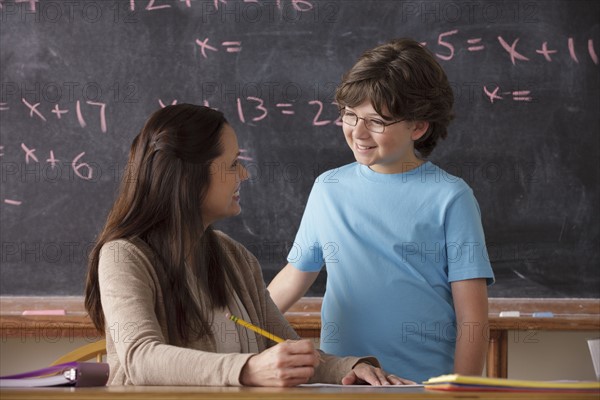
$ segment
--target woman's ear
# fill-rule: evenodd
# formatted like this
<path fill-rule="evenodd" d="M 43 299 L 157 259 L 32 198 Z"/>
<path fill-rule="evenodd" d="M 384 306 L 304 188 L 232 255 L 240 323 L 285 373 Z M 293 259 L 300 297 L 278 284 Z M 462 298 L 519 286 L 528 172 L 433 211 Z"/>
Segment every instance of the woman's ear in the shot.
<path fill-rule="evenodd" d="M 413 131 L 411 135 L 411 140 L 415 141 L 421 138 L 427 131 L 429 127 L 429 122 L 425 121 L 415 121 L 414 124 Z"/>

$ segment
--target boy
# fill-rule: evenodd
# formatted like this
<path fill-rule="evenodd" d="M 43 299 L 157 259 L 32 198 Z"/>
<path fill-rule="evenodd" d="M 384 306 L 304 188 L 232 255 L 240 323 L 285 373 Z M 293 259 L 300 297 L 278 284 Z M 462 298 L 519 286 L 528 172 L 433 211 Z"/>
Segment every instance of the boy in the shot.
<path fill-rule="evenodd" d="M 418 382 L 433 376 L 450 373 L 477 375 L 482 373 L 487 347 L 487 286 L 494 278 L 486 250 L 479 208 L 472 191 L 462 179 L 452 176 L 426 160 L 440 139 L 447 136 L 447 127 L 452 118 L 453 94 L 444 71 L 428 50 L 412 39 L 399 39 L 367 51 L 344 77 L 336 92 L 336 99 L 340 107 L 345 138 L 357 161 L 324 174 L 313 186 L 287 265 L 270 283 L 269 292 L 283 313 L 306 292 L 326 263 L 328 275 L 322 310 L 321 349 L 337 355 L 374 355 L 388 372 Z"/>

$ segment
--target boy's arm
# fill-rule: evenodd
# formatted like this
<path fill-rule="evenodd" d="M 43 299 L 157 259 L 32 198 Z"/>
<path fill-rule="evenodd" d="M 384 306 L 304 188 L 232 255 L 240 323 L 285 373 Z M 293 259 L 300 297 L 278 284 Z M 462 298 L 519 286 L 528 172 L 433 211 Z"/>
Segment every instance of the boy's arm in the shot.
<path fill-rule="evenodd" d="M 317 277 L 320 272 L 307 272 L 301 271 L 288 263 L 275 277 L 271 282 L 268 287 L 271 297 L 281 312 L 284 313 L 305 294 Z"/>
<path fill-rule="evenodd" d="M 481 376 L 487 353 L 489 333 L 488 318 L 488 303 L 486 279 L 470 279 L 468 280 L 456 281 L 451 283 L 452 293 L 456 315 L 457 329 L 457 336 L 454 366 L 454 374 Z"/>

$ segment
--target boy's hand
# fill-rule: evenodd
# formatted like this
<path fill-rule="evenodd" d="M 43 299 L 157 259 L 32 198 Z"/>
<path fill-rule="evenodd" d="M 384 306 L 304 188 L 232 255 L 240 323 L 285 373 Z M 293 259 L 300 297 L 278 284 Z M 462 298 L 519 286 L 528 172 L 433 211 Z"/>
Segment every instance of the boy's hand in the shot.
<path fill-rule="evenodd" d="M 388 374 L 380 368 L 378 368 L 366 363 L 358 363 L 342 380 L 342 385 L 353 385 L 367 383 L 374 386 L 385 385 L 397 385 L 416 384 L 416 382 L 401 378 L 391 374 Z"/>

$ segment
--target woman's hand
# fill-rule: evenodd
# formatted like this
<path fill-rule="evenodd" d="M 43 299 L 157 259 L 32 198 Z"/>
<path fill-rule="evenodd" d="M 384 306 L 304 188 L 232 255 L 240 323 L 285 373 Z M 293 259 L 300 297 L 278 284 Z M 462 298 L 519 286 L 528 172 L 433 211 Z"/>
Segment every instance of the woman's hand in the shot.
<path fill-rule="evenodd" d="M 313 342 L 308 340 L 301 340 L 297 341 L 287 341 L 279 344 L 249 358 L 247 362 L 242 369 L 240 377 L 240 381 L 243 385 L 250 386 L 270 386 L 287 387 L 305 383 L 314 375 L 315 369 L 319 364 L 318 354 L 315 350 Z"/>
<path fill-rule="evenodd" d="M 362 362 L 357 364 L 342 380 L 342 385 L 348 385 L 361 384 L 365 383 L 376 386 L 379 385 L 397 385 L 416 384 L 415 382 L 395 376 L 396 375 L 388 374 L 380 368 L 375 367 L 367 363 Z"/>

